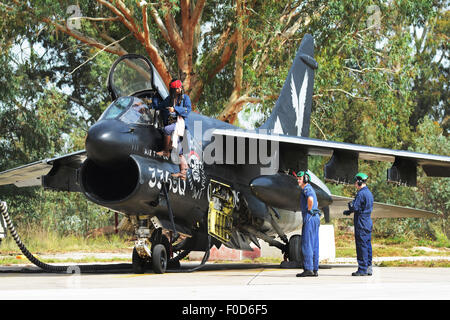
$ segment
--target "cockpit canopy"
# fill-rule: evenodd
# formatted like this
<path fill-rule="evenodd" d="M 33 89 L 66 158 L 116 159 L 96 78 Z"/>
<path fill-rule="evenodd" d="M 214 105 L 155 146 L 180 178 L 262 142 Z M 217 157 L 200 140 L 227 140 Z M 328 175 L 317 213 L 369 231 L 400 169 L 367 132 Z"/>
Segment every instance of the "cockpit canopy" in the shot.
<path fill-rule="evenodd" d="M 118 58 L 111 67 L 108 77 L 107 86 L 113 102 L 104 112 L 98 120 L 107 120 L 116 119 L 128 124 L 145 125 L 152 125 L 158 128 L 162 126 L 162 121 L 159 115 L 159 111 L 154 109 L 152 105 L 153 101 L 161 101 L 168 96 L 168 91 L 158 72 L 149 59 L 141 55 L 135 54 L 127 54 Z"/>
<path fill-rule="evenodd" d="M 110 105 L 104 112 L 98 120 L 110 120 L 114 119 L 122 121 L 128 124 L 149 125 L 154 125 L 155 114 L 155 110 L 150 108 L 141 99 L 131 96 L 124 96 L 119 98 Z"/>
<path fill-rule="evenodd" d="M 142 59 L 132 59 L 134 60 L 127 59 L 117 64 L 112 75 L 112 83 L 116 91 L 118 96 L 125 96 L 140 91 L 153 89 L 152 80 L 152 71 L 150 66 Z"/>
<path fill-rule="evenodd" d="M 113 101 L 123 96 L 137 96 L 141 98 L 153 96 L 155 95 L 162 99 L 166 98 L 168 94 L 167 88 L 161 78 L 153 64 L 145 57 L 137 54 L 127 54 L 118 58 L 113 64 L 109 72 L 107 85 Z"/>

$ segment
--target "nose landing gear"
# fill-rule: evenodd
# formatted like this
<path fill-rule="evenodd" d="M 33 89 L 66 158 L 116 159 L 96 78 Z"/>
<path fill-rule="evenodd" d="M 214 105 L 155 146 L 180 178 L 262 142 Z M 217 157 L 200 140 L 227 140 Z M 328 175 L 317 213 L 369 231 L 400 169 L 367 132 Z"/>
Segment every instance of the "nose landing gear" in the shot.
<path fill-rule="evenodd" d="M 163 244 L 158 244 L 153 248 L 152 263 L 153 269 L 155 273 L 161 274 L 165 272 L 167 267 L 167 261 L 168 261 L 167 257 L 167 253 L 165 248 Z"/>
<path fill-rule="evenodd" d="M 154 219 L 155 218 L 151 218 L 152 224 L 149 225 L 148 219 L 143 219 L 138 221 L 139 228 L 138 226 L 136 233 L 138 239 L 135 243 L 132 256 L 132 264 L 133 272 L 139 274 L 143 274 L 150 265 L 154 272 L 161 274 L 166 271 L 168 263 L 168 254 L 170 251 L 171 246 L 166 236 L 162 234 L 162 229 Z M 150 237 L 150 225 L 151 226 L 153 230 Z"/>
<path fill-rule="evenodd" d="M 160 274 L 165 273 L 167 268 L 168 260 L 168 252 L 165 245 L 163 243 L 159 243 L 155 241 L 151 243 L 150 248 L 148 246 L 146 241 L 139 239 L 136 243 L 133 250 L 132 259 L 132 264 L 133 272 L 137 274 L 144 274 L 150 265 L 154 272 Z M 168 246 L 169 242 L 165 236 L 161 236 L 166 240 Z"/>

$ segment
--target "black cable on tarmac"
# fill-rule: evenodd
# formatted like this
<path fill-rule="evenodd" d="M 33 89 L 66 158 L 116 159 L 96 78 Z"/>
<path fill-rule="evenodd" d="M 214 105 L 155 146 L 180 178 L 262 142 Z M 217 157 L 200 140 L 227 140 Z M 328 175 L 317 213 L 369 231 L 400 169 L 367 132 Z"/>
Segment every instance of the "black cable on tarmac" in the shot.
<path fill-rule="evenodd" d="M 76 271 L 83 272 L 105 270 L 105 266 L 99 265 L 80 266 L 76 265 L 64 266 L 56 266 L 47 264 L 37 259 L 26 247 L 22 242 L 12 222 L 8 212 L 6 202 L 0 202 L 0 212 L 4 219 L 11 234 L 22 253 L 26 256 L 28 260 L 38 267 L 45 271 L 55 273 L 67 273 L 72 274 L 78 272 Z"/>
<path fill-rule="evenodd" d="M 0 212 L 3 217 L 12 236 L 23 254 L 28 260 L 41 269 L 48 272 L 57 273 L 65 273 L 72 274 L 78 271 L 81 272 L 104 271 L 107 267 L 103 265 L 97 265 L 81 266 L 77 265 L 63 266 L 57 266 L 46 264 L 35 257 L 26 247 L 22 242 L 12 222 L 8 212 L 6 202 L 0 202 Z M 208 248 L 199 266 L 190 269 L 182 270 L 166 270 L 166 272 L 175 273 L 187 273 L 196 271 L 202 268 L 206 263 L 209 258 L 210 252 L 210 236 L 208 236 Z M 190 251 L 187 250 L 173 259 L 179 261 L 189 254 Z M 119 265 L 115 265 L 112 267 L 123 269 L 131 269 L 129 264 L 123 264 Z M 40 272 L 40 270 L 35 271 L 29 270 L 23 270 L 27 272 Z"/>
<path fill-rule="evenodd" d="M 188 273 L 196 271 L 204 267 L 206 263 L 209 258 L 210 252 L 211 237 L 212 236 L 208 235 L 208 244 L 207 248 L 208 248 L 204 255 L 202 260 L 200 264 L 196 267 L 190 269 L 186 269 L 166 270 L 167 273 Z M 178 258 L 178 256 L 173 259 L 174 260 Z M 182 259 L 181 257 L 178 261 Z"/>

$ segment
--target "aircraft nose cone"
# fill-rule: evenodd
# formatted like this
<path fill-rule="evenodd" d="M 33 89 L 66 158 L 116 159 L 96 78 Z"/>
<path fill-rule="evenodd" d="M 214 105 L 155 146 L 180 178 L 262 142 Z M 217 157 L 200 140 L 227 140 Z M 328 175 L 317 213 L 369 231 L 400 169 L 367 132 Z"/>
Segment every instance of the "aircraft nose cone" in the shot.
<path fill-rule="evenodd" d="M 104 120 L 95 124 L 89 129 L 85 145 L 88 157 L 98 164 L 107 165 L 114 165 L 126 161 L 129 155 L 129 141 L 130 137 L 126 133 L 130 131 L 130 128 L 122 122 L 114 120 Z"/>

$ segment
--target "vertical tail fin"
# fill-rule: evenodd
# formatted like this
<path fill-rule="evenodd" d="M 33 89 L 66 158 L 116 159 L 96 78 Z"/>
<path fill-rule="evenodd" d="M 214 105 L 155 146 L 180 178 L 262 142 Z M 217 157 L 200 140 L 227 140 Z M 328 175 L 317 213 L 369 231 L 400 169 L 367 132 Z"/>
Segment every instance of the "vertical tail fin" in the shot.
<path fill-rule="evenodd" d="M 310 34 L 306 34 L 301 42 L 292 66 L 289 72 L 278 99 L 275 104 L 272 113 L 264 124 L 259 128 L 270 130 L 274 133 L 285 134 L 287 135 L 309 137 L 309 133 L 314 79 L 314 70 L 319 66 L 314 59 L 314 42 L 313 38 Z"/>

